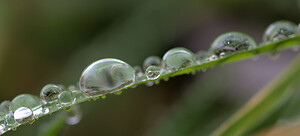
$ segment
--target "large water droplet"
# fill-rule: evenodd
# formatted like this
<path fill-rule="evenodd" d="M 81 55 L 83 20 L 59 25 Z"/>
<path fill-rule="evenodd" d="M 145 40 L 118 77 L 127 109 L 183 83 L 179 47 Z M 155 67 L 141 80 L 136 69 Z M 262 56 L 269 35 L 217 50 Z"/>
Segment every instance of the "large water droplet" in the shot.
<path fill-rule="evenodd" d="M 11 102 L 7 100 L 5 101 L 3 101 L 0 105 L 0 112 L 2 112 L 6 114 L 9 113 L 9 107 Z"/>
<path fill-rule="evenodd" d="M 33 115 L 33 114 L 32 110 L 26 107 L 21 107 L 17 109 L 14 113 L 14 117 L 15 121 L 19 123 L 19 124 L 23 124 L 28 122 L 28 123 L 33 121 L 34 120 Z"/>
<path fill-rule="evenodd" d="M 84 71 L 80 79 L 80 87 L 83 92 L 88 96 L 94 96 L 96 97 L 106 93 L 111 92 L 117 91 L 132 84 L 135 80 L 135 72 L 133 68 L 131 66 L 124 62 L 116 59 L 103 59 L 98 61 L 97 61 L 92 64 L 87 68 Z"/>
<path fill-rule="evenodd" d="M 158 78 L 160 76 L 161 72 L 161 68 L 156 66 L 148 66 L 145 73 L 146 73 L 147 79 L 154 80 Z"/>
<path fill-rule="evenodd" d="M 59 102 L 62 106 L 66 106 L 71 104 L 75 101 L 75 97 L 73 93 L 70 91 L 63 91 L 63 92 L 59 94 L 58 98 Z"/>
<path fill-rule="evenodd" d="M 37 96 L 35 96 L 28 94 L 22 94 L 16 97 L 11 101 L 10 108 L 11 111 L 15 111 L 17 109 L 21 107 L 27 107 L 31 109 L 37 106 L 41 105 L 42 102 L 41 101 Z"/>
<path fill-rule="evenodd" d="M 60 87 L 56 85 L 52 84 L 47 84 L 49 85 L 44 86 L 41 91 L 40 94 L 40 96 L 43 102 L 48 103 L 50 103 L 58 99 L 58 96 L 62 91 Z"/>
<path fill-rule="evenodd" d="M 211 46 L 210 51 L 211 52 L 219 56 L 222 53 L 228 55 L 232 54 L 237 52 L 244 51 L 251 49 L 258 47 L 257 46 L 256 42 L 249 36 L 246 34 L 238 32 L 227 32 L 217 37 L 214 41 Z M 224 57 L 223 55 L 222 57 Z"/>
<path fill-rule="evenodd" d="M 163 57 L 163 66 L 166 70 L 173 71 L 179 70 L 181 69 L 195 65 L 196 61 L 195 55 L 190 51 L 189 50 L 184 48 L 178 47 L 179 48 L 174 48 L 165 53 L 165 55 Z"/>
<path fill-rule="evenodd" d="M 145 70 L 150 66 L 156 66 L 160 67 L 161 65 L 161 58 L 157 56 L 149 56 L 151 57 L 147 57 L 144 62 L 143 65 L 144 70 Z"/>
<path fill-rule="evenodd" d="M 266 42 L 271 42 L 286 38 L 294 35 L 300 32 L 297 31 L 297 25 L 295 23 L 288 21 L 281 20 L 283 21 L 278 21 L 273 23 L 266 29 L 263 37 L 263 41 Z"/>

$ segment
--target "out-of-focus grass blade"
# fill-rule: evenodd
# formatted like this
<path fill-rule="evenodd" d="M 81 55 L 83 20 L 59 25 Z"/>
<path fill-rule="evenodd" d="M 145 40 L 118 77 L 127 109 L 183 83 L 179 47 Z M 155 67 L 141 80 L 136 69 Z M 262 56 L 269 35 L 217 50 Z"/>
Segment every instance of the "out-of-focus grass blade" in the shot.
<path fill-rule="evenodd" d="M 252 131 L 256 129 L 256 127 L 262 124 L 273 114 L 278 110 L 284 106 L 289 99 L 291 99 L 295 90 L 294 88 L 300 81 L 300 54 L 297 57 L 288 68 L 287 68 L 274 80 L 270 83 L 253 97 L 246 105 L 239 110 L 228 120 L 211 135 L 216 136 L 240 136 L 249 134 Z"/>

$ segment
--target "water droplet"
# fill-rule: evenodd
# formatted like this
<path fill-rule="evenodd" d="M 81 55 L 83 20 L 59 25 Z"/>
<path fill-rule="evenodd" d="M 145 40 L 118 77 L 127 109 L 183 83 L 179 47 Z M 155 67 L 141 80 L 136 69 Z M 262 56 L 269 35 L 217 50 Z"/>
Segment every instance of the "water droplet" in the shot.
<path fill-rule="evenodd" d="M 15 111 L 18 108 L 23 107 L 27 107 L 31 109 L 37 106 L 41 105 L 42 102 L 41 101 L 37 96 L 35 96 L 28 94 L 22 94 L 16 97 L 11 101 L 10 108 L 11 111 Z"/>
<path fill-rule="evenodd" d="M 226 55 L 226 53 L 225 52 L 221 52 L 220 54 L 220 58 L 224 58 Z"/>
<path fill-rule="evenodd" d="M 163 57 L 163 67 L 167 70 L 172 72 L 173 71 L 179 70 L 185 68 L 195 65 L 196 61 L 195 55 L 190 51 L 189 50 L 184 48 L 178 47 L 179 48 L 174 48 L 165 53 L 165 55 Z"/>
<path fill-rule="evenodd" d="M 155 80 L 156 79 L 160 76 L 161 72 L 161 68 L 156 66 L 148 66 L 148 69 L 147 67 L 145 74 L 146 72 L 147 79 L 151 80 Z"/>
<path fill-rule="evenodd" d="M 169 79 L 169 77 L 164 77 L 163 80 L 167 82 Z"/>
<path fill-rule="evenodd" d="M 48 103 L 50 103 L 58 99 L 58 95 L 62 92 L 62 89 L 58 86 L 53 84 L 49 84 L 45 86 L 44 86 L 41 91 L 40 94 L 40 96 L 43 102 Z"/>
<path fill-rule="evenodd" d="M 21 107 L 17 109 L 14 113 L 14 117 L 15 121 L 19 123 L 19 124 L 23 124 L 27 122 L 32 122 L 34 120 L 33 115 L 33 114 L 32 110 L 26 107 Z"/>
<path fill-rule="evenodd" d="M 106 99 L 106 95 L 102 95 L 101 97 L 102 99 Z"/>
<path fill-rule="evenodd" d="M 268 26 L 268 27 L 265 31 L 263 38 L 263 41 L 266 42 L 271 42 L 286 38 L 294 35 L 300 32 L 297 31 L 297 25 L 295 23 L 288 21 L 280 20 L 282 21 L 279 21 L 275 22 Z"/>
<path fill-rule="evenodd" d="M 149 87 L 153 86 L 154 84 L 154 82 L 152 81 L 148 82 L 146 82 L 145 85 Z"/>
<path fill-rule="evenodd" d="M 145 71 L 149 66 L 155 66 L 160 67 L 161 65 L 161 58 L 157 56 L 150 56 L 146 58 L 143 64 L 143 67 Z"/>
<path fill-rule="evenodd" d="M 63 92 L 59 94 L 58 99 L 59 103 L 63 106 L 66 106 L 71 104 L 75 101 L 75 97 L 73 93 L 70 91 L 63 91 Z"/>
<path fill-rule="evenodd" d="M 9 107 L 11 102 L 7 100 L 5 101 L 3 101 L 0 105 L 0 112 L 2 112 L 6 114 L 9 113 Z"/>
<path fill-rule="evenodd" d="M 256 42 L 249 36 L 246 34 L 238 32 L 227 32 L 217 37 L 212 44 L 210 50 L 210 52 L 215 54 L 219 56 L 221 52 L 222 53 L 225 53 L 225 55 L 230 55 L 237 52 L 244 51 L 251 49 L 258 47 L 257 46 Z"/>
<path fill-rule="evenodd" d="M 134 66 L 133 68 L 135 72 L 136 77 L 140 77 L 143 76 L 143 72 L 141 67 L 139 66 Z"/>
<path fill-rule="evenodd" d="M 0 125 L 0 135 L 4 134 L 5 132 L 5 125 L 1 124 Z"/>
<path fill-rule="evenodd" d="M 17 123 L 16 122 L 15 120 L 12 112 L 8 113 L 10 114 L 6 114 L 5 118 L 5 122 L 6 126 L 13 126 Z"/>
<path fill-rule="evenodd" d="M 82 113 L 79 106 L 77 105 L 75 105 L 73 106 L 71 111 L 67 113 L 67 118 L 66 123 L 69 125 L 75 125 L 79 123 L 82 117 Z"/>
<path fill-rule="evenodd" d="M 208 62 L 217 60 L 219 58 L 215 55 L 213 55 L 209 56 L 206 60 Z"/>
<path fill-rule="evenodd" d="M 99 96 L 106 93 L 111 92 L 117 91 L 132 84 L 135 80 L 135 72 L 133 68 L 131 66 L 124 62 L 116 59 L 104 59 L 97 61 L 92 64 L 87 68 L 84 71 L 80 79 L 80 87 L 83 92 L 88 96 Z"/>

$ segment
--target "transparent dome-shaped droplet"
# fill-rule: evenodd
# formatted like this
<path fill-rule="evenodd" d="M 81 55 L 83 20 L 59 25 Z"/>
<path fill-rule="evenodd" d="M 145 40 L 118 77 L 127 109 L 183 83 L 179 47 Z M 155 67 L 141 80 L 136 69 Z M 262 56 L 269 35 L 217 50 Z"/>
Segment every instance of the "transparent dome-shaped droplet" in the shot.
<path fill-rule="evenodd" d="M 226 53 L 225 52 L 221 52 L 220 54 L 220 58 L 224 58 L 226 55 Z"/>
<path fill-rule="evenodd" d="M 148 82 L 146 82 L 145 85 L 149 87 L 153 86 L 154 84 L 154 82 L 152 81 Z"/>
<path fill-rule="evenodd" d="M 70 91 L 63 91 L 63 92 L 59 94 L 58 99 L 59 103 L 63 106 L 69 105 L 73 103 L 75 99 L 75 98 L 74 94 Z"/>
<path fill-rule="evenodd" d="M 218 59 L 218 56 L 214 55 L 209 56 L 206 60 L 207 62 L 214 61 Z"/>
<path fill-rule="evenodd" d="M 106 93 L 111 92 L 117 91 L 132 84 L 135 80 L 135 72 L 133 68 L 131 66 L 124 62 L 116 59 L 102 59 L 100 60 L 95 62 L 85 69 L 80 79 L 80 89 L 88 96 L 94 96 L 96 97 Z"/>
<path fill-rule="evenodd" d="M 227 32 L 217 37 L 212 44 L 210 50 L 210 52 L 215 54 L 219 56 L 222 52 L 226 54 L 227 55 L 229 55 L 237 52 L 244 51 L 251 49 L 258 47 L 257 46 L 256 42 L 249 36 L 246 34 L 238 32 Z"/>
<path fill-rule="evenodd" d="M 23 124 L 28 122 L 28 123 L 33 121 L 34 120 L 33 115 L 33 113 L 31 109 L 26 107 L 21 107 L 17 109 L 14 113 L 14 117 L 15 121 L 19 123 L 19 124 Z"/>
<path fill-rule="evenodd" d="M 266 42 L 271 42 L 286 38 L 294 35 L 300 32 L 297 31 L 297 25 L 295 23 L 288 21 L 281 20 L 283 21 L 278 21 L 273 23 L 266 29 L 264 34 L 263 37 L 263 41 Z"/>
<path fill-rule="evenodd" d="M 44 86 L 41 91 L 40 94 L 40 96 L 43 102 L 48 103 L 50 103 L 58 99 L 58 95 L 62 92 L 62 89 L 58 86 L 53 84 L 49 84 L 45 86 Z"/>
<path fill-rule="evenodd" d="M 15 111 L 17 108 L 22 107 L 27 107 L 31 109 L 42 104 L 41 100 L 36 96 L 35 96 L 28 94 L 22 94 L 16 97 L 11 101 L 10 108 L 11 111 Z"/>
<path fill-rule="evenodd" d="M 6 114 L 9 113 L 9 107 L 11 102 L 7 100 L 5 101 L 3 101 L 0 105 L 0 112 L 2 112 Z"/>
<path fill-rule="evenodd" d="M 145 72 L 147 77 L 147 79 L 153 80 L 158 78 L 160 76 L 161 72 L 161 68 L 156 66 L 148 66 L 148 67 Z"/>
<path fill-rule="evenodd" d="M 79 123 L 82 117 L 82 113 L 79 106 L 77 105 L 75 105 L 73 106 L 71 111 L 67 113 L 67 118 L 66 123 L 69 125 L 75 125 Z"/>
<path fill-rule="evenodd" d="M 6 114 L 5 119 L 5 125 L 8 126 L 13 126 L 17 123 L 16 122 L 15 120 L 12 112 L 8 113 L 10 114 Z"/>
<path fill-rule="evenodd" d="M 149 56 L 151 57 L 147 57 L 144 62 L 143 65 L 144 70 L 145 70 L 150 66 L 156 66 L 160 67 L 161 65 L 161 58 L 157 56 Z"/>
<path fill-rule="evenodd" d="M 143 72 L 141 67 L 139 66 L 134 66 L 133 68 L 135 72 L 136 77 L 140 77 L 143 76 Z"/>
<path fill-rule="evenodd" d="M 165 55 L 163 57 L 163 66 L 166 70 L 170 71 L 174 71 L 178 70 L 195 65 L 196 61 L 195 55 L 190 51 L 189 50 L 184 48 L 178 47 L 179 48 L 174 48 L 165 53 Z"/>

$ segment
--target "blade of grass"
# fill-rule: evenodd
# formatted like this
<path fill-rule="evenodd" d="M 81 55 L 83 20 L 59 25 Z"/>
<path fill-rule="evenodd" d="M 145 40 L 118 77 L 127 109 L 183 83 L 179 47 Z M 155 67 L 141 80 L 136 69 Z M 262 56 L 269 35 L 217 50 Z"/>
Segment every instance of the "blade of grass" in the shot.
<path fill-rule="evenodd" d="M 270 83 L 253 97 L 249 101 L 248 103 L 239 110 L 228 120 L 211 135 L 216 136 L 237 136 L 246 135 L 255 129 L 259 125 L 269 118 L 273 113 L 279 109 L 293 96 L 294 90 L 295 85 L 300 82 L 300 53 L 295 60 L 274 80 Z"/>

